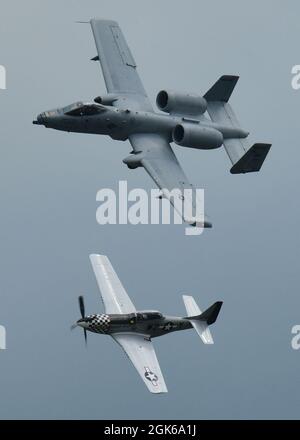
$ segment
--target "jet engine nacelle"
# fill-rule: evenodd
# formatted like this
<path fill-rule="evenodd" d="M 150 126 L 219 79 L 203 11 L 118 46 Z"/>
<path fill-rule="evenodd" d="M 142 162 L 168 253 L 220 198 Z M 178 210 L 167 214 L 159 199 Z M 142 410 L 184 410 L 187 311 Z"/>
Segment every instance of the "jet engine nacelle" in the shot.
<path fill-rule="evenodd" d="M 96 97 L 93 101 L 99 104 L 106 105 L 112 105 L 114 101 L 118 100 L 118 96 L 113 94 L 107 94 L 105 95 Z"/>
<path fill-rule="evenodd" d="M 207 109 L 207 101 L 202 97 L 198 95 L 194 94 L 179 93 L 175 91 L 163 90 L 158 93 L 156 100 L 157 105 L 160 110 L 169 113 L 176 113 L 182 115 L 199 115 L 204 113 Z"/>
<path fill-rule="evenodd" d="M 192 148 L 201 149 L 212 149 L 217 148 L 221 146 L 223 142 L 223 137 L 222 133 L 217 130 L 213 128 L 200 126 L 199 124 L 180 124 L 175 127 L 173 131 L 173 141 L 177 144 L 181 146 Z"/>

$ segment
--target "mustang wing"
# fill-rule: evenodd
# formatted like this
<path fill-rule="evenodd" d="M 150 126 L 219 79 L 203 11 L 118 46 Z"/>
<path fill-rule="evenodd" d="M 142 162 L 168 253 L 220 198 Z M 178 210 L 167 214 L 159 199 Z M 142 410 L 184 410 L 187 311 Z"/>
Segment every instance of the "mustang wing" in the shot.
<path fill-rule="evenodd" d="M 106 313 L 111 314 L 124 314 L 133 313 L 136 311 L 135 307 L 130 299 L 107 257 L 102 255 L 90 255 L 90 258 L 97 281 L 105 308 Z"/>
<path fill-rule="evenodd" d="M 135 153 L 139 159 L 140 163 L 161 190 L 163 197 L 167 198 L 174 207 L 186 222 L 192 224 L 204 225 L 204 227 L 211 227 L 211 223 L 204 215 L 201 202 L 196 195 L 195 187 L 189 182 L 178 161 L 169 143 L 163 137 L 158 134 L 153 134 L 147 133 L 145 134 L 135 134 L 130 136 L 129 139 Z M 175 189 L 181 190 L 173 197 L 168 193 Z M 196 212 L 196 200 L 198 200 L 198 209 Z M 183 192 L 189 189 L 190 193 Z M 177 209 L 177 205 L 180 207 L 181 211 Z"/>
<path fill-rule="evenodd" d="M 90 21 L 97 49 L 99 55 L 95 59 L 99 59 L 107 89 L 109 93 L 116 94 L 119 98 L 113 104 L 119 108 L 130 108 L 134 110 L 138 110 L 153 111 L 152 107 L 136 69 L 136 64 L 122 32 L 117 22 L 108 20 L 94 19 Z"/>
<path fill-rule="evenodd" d="M 131 334 L 120 333 L 111 335 L 115 340 L 123 349 L 131 361 L 144 382 L 151 393 L 166 393 L 167 389 L 155 352 L 152 342 L 143 335 L 130 333 Z"/>

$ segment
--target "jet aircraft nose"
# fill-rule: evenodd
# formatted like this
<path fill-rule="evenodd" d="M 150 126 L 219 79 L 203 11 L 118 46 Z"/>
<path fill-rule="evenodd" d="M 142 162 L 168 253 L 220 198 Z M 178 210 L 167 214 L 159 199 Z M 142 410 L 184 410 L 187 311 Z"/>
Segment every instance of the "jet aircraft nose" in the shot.
<path fill-rule="evenodd" d="M 38 125 L 44 125 L 45 121 L 45 116 L 43 114 L 39 114 L 37 117 L 37 119 L 33 121 L 33 124 Z"/>

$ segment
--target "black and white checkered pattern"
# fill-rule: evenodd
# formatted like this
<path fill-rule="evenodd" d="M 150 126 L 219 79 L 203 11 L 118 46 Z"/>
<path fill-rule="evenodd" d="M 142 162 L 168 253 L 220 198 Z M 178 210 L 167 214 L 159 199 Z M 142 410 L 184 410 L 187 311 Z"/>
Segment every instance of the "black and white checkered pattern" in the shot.
<path fill-rule="evenodd" d="M 109 316 L 105 314 L 100 314 L 102 315 L 93 315 L 89 317 L 93 318 L 91 322 L 89 324 L 89 329 L 94 332 L 99 333 L 107 332 L 109 329 L 110 323 L 111 321 Z"/>

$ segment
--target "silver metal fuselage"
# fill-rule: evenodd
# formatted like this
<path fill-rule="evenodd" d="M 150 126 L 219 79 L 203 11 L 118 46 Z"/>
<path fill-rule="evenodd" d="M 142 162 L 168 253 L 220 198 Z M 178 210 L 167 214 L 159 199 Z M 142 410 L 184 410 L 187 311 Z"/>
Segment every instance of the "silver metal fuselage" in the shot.
<path fill-rule="evenodd" d="M 131 135 L 139 133 L 154 133 L 163 135 L 168 142 L 172 142 L 172 133 L 174 129 L 178 124 L 199 125 L 203 128 L 208 128 L 208 137 L 210 134 L 209 130 L 215 130 L 221 133 L 224 139 L 228 138 L 247 137 L 248 133 L 242 129 L 229 126 L 220 125 L 211 121 L 202 115 L 196 119 L 192 117 L 183 117 L 153 112 L 135 111 L 108 106 L 91 104 L 77 103 L 79 105 L 93 106 L 99 108 L 99 112 L 91 115 L 80 114 L 75 116 L 66 114 L 66 108 L 63 108 L 41 113 L 34 122 L 36 124 L 62 131 L 94 134 L 107 135 L 116 140 L 127 140 Z"/>

